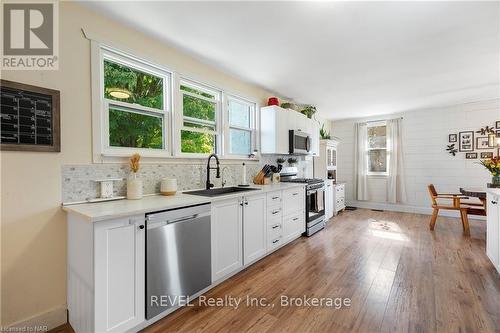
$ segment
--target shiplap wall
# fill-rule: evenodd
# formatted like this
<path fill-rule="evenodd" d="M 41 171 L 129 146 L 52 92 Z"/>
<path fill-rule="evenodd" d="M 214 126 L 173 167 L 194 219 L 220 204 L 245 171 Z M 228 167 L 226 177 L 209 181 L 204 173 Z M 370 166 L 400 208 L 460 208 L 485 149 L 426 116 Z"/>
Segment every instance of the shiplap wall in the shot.
<path fill-rule="evenodd" d="M 333 129 L 333 134 L 341 139 L 338 151 L 338 179 L 347 182 L 346 189 L 346 198 L 348 205 L 362 207 L 424 213 L 430 213 L 430 199 L 426 188 L 428 184 L 433 183 L 439 192 L 456 193 L 461 186 L 477 187 L 483 186 L 492 179 L 490 175 L 483 167 L 477 164 L 478 160 L 465 160 L 465 153 L 459 153 L 454 157 L 447 153 L 445 149 L 448 142 L 448 134 L 469 130 L 476 130 L 487 125 L 492 126 L 500 117 L 500 99 L 411 111 L 380 117 L 361 119 L 353 119 L 334 122 Z M 354 126 L 356 122 L 378 119 L 393 118 L 403 116 L 403 136 L 405 171 L 405 179 L 407 194 L 407 203 L 392 205 L 386 203 L 387 193 L 386 179 L 382 177 L 370 177 L 368 183 L 369 201 L 359 202 L 354 199 L 353 192 L 354 162 Z M 495 150 L 475 150 L 478 152 Z"/>

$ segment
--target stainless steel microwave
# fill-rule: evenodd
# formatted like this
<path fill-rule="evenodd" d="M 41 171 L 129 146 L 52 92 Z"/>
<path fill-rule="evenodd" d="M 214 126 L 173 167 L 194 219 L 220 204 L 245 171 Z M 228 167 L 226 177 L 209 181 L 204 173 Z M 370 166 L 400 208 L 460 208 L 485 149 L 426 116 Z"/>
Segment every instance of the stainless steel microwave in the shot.
<path fill-rule="evenodd" d="M 311 138 L 309 134 L 301 131 L 293 130 L 289 130 L 289 154 L 309 154 L 311 147 Z"/>

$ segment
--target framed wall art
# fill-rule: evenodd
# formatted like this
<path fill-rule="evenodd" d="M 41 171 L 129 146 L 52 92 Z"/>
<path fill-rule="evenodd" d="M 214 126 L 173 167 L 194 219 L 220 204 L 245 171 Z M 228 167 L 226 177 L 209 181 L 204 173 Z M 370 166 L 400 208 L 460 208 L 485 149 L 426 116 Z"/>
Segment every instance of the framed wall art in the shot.
<path fill-rule="evenodd" d="M 495 127 L 497 128 L 495 129 L 500 129 L 500 120 L 498 121 L 496 121 Z"/>
<path fill-rule="evenodd" d="M 456 143 L 457 141 L 457 134 L 449 134 L 449 143 Z"/>
<path fill-rule="evenodd" d="M 472 153 L 466 153 L 465 157 L 467 158 L 465 159 L 477 159 L 478 157 L 478 153 L 474 153 L 476 152 Z"/>
<path fill-rule="evenodd" d="M 487 149 L 491 149 L 492 147 L 489 146 L 489 137 L 485 136 L 483 137 L 476 137 L 476 149 L 481 150 Z"/>
<path fill-rule="evenodd" d="M 485 159 L 492 158 L 493 156 L 493 152 L 481 152 L 480 157 L 481 159 Z"/>
<path fill-rule="evenodd" d="M 459 151 L 462 152 L 472 152 L 474 149 L 474 132 L 472 131 L 466 131 L 462 132 L 459 132 Z"/>

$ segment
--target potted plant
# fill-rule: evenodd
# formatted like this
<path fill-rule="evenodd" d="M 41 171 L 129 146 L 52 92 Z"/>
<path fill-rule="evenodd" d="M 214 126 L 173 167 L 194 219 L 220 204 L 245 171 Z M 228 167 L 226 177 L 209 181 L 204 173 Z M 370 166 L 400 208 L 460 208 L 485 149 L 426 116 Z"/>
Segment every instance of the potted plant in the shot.
<path fill-rule="evenodd" d="M 319 135 L 320 134 L 321 139 L 330 139 L 331 137 L 329 131 L 327 132 L 325 128 L 324 127 L 325 124 L 323 123 L 321 127 L 320 131 Z"/>
<path fill-rule="evenodd" d="M 286 162 L 285 158 L 281 157 L 277 158 L 276 161 L 279 168 L 280 164 L 281 166 Z"/>
<path fill-rule="evenodd" d="M 315 106 L 309 105 L 305 105 L 303 109 L 300 112 L 305 115 L 306 115 L 310 120 L 313 116 L 317 111 Z"/>
<path fill-rule="evenodd" d="M 142 180 L 137 177 L 137 174 L 140 168 L 140 155 L 136 153 L 136 154 L 132 155 L 130 159 L 129 163 L 132 173 L 127 182 L 127 199 L 132 199 L 134 200 L 141 199 L 143 195 L 143 184 Z"/>
<path fill-rule="evenodd" d="M 282 102 L 280 106 L 285 109 L 289 109 L 294 110 L 296 111 L 297 107 L 296 104 L 289 102 L 284 102 L 283 104 Z"/>
<path fill-rule="evenodd" d="M 292 166 L 296 165 L 298 163 L 298 159 L 295 157 L 289 157 L 287 161 L 288 161 L 289 165 Z"/>
<path fill-rule="evenodd" d="M 500 187 L 500 156 L 496 156 L 489 159 L 485 159 L 478 162 L 482 165 L 491 173 L 492 177 L 492 185 L 495 187 Z"/>

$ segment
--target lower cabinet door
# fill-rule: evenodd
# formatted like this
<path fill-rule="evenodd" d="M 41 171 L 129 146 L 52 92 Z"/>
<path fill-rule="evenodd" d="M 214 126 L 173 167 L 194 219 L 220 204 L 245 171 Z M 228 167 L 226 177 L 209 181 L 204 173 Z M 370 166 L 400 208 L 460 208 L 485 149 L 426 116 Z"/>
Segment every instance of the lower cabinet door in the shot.
<path fill-rule="evenodd" d="M 258 259 L 266 254 L 267 246 L 266 242 L 267 238 L 266 211 L 266 195 L 257 195 L 244 198 L 243 219 L 243 234 L 244 236 L 243 245 L 244 265 L 248 264 Z"/>
<path fill-rule="evenodd" d="M 242 204 L 241 199 L 235 199 L 237 198 L 219 202 L 212 204 L 211 224 L 212 246 L 212 281 L 214 282 L 235 271 L 243 266 L 242 255 Z"/>
<path fill-rule="evenodd" d="M 94 237 L 95 299 L 95 332 L 121 332 L 131 329 L 145 320 L 145 240 L 144 215 L 134 217 L 119 219 L 96 223 L 94 227 Z"/>

